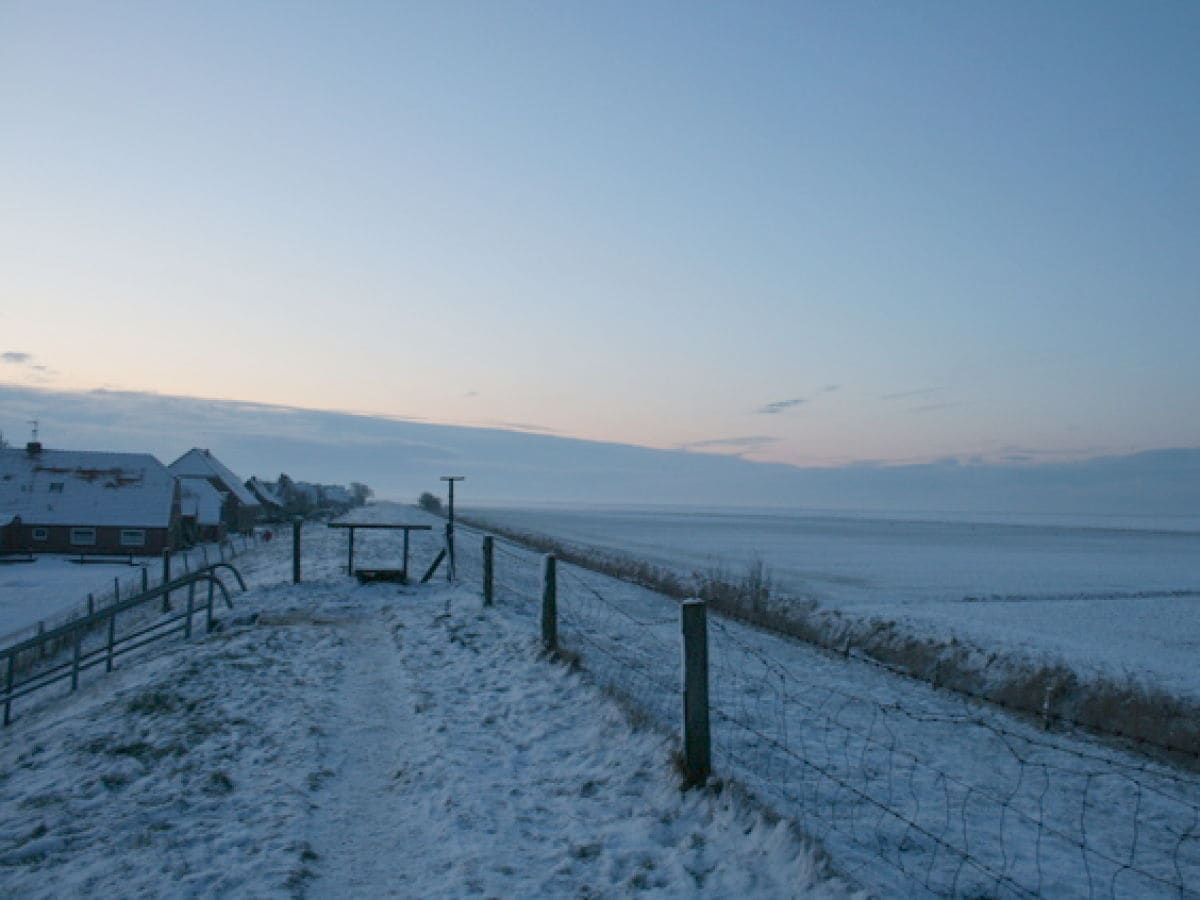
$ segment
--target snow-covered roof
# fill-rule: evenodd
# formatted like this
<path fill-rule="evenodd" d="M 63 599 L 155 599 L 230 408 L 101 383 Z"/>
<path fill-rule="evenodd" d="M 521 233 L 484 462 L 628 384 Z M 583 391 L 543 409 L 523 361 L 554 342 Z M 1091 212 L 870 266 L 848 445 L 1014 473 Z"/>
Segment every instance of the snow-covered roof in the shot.
<path fill-rule="evenodd" d="M 175 488 L 174 478 L 164 465 L 150 454 L 85 451 L 46 450 L 30 453 L 25 449 L 1 449 L 0 454 L 0 524 L 6 524 L 19 515 L 24 524 L 137 527 L 166 527 L 170 524 Z"/>
<path fill-rule="evenodd" d="M 286 505 L 273 488 L 256 476 L 249 479 L 246 483 L 247 488 L 258 497 L 261 503 L 268 505 L 272 505 L 279 508 L 283 508 Z"/>
<path fill-rule="evenodd" d="M 234 495 L 241 504 L 249 506 L 260 506 L 259 502 L 234 473 L 225 466 L 207 449 L 194 448 L 183 455 L 169 466 L 171 472 L 177 476 L 191 476 L 217 479 L 221 484 L 221 488 Z"/>
<path fill-rule="evenodd" d="M 180 485 L 182 513 L 185 516 L 194 517 L 199 525 L 208 526 L 220 525 L 224 496 L 206 478 L 195 476 L 183 476 L 178 479 Z"/>
<path fill-rule="evenodd" d="M 353 502 L 353 496 L 346 487 L 339 485 L 321 485 L 321 489 L 326 502 L 349 504 Z"/>

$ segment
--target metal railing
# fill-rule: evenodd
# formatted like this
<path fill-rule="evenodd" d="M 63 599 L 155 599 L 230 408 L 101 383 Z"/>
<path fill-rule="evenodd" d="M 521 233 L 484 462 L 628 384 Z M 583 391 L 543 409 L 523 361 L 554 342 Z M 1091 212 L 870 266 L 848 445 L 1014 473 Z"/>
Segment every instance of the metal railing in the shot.
<path fill-rule="evenodd" d="M 233 608 L 228 588 L 217 574 L 218 570 L 228 569 L 243 592 L 247 588 L 241 573 L 229 562 L 216 562 L 19 642 L 0 649 L 0 671 L 5 672 L 5 690 L 0 696 L 4 727 L 12 723 L 12 702 L 69 679 L 71 692 L 77 690 L 81 672 L 103 664 L 106 672 L 111 672 L 118 658 L 148 644 L 181 632 L 185 640 L 192 638 L 194 617 L 203 615 L 206 632 L 214 628 L 214 601 L 217 590 L 229 609 Z M 161 614 L 148 623 L 146 615 L 136 615 L 161 598 L 163 602 Z M 175 612 L 169 605 L 170 594 L 185 590 L 187 597 L 181 611 Z M 207 597 L 197 604 L 196 587 L 200 584 L 207 584 Z M 118 634 L 118 616 L 123 615 L 131 630 Z M 69 649 L 69 658 L 64 661 L 59 658 Z"/>

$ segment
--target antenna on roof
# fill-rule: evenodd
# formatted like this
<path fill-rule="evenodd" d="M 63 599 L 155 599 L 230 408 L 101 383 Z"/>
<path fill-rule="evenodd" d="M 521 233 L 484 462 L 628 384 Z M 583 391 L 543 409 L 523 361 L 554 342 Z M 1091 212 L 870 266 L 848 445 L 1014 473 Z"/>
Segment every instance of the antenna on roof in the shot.
<path fill-rule="evenodd" d="M 32 425 L 32 443 L 38 443 L 39 427 L 39 420 L 30 420 L 26 423 Z"/>

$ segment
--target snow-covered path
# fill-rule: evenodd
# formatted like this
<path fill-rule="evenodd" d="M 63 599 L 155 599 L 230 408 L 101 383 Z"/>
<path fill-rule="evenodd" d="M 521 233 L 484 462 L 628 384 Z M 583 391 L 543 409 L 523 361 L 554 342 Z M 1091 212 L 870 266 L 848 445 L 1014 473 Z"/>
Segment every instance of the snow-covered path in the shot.
<path fill-rule="evenodd" d="M 539 658 L 526 625 L 501 608 L 483 609 L 477 594 L 465 588 L 358 587 L 328 562 L 312 566 L 314 581 L 297 587 L 276 581 L 239 598 L 235 622 L 196 642 L 158 644 L 111 675 L 88 680 L 78 694 L 23 708 L 16 724 L 0 733 L 0 895 L 417 897 L 504 896 L 614 896 L 645 889 L 667 896 L 843 896 L 843 885 L 820 878 L 812 853 L 786 824 L 769 824 L 734 796 L 680 791 L 661 736 L 631 730 L 619 708 L 564 668 Z"/>

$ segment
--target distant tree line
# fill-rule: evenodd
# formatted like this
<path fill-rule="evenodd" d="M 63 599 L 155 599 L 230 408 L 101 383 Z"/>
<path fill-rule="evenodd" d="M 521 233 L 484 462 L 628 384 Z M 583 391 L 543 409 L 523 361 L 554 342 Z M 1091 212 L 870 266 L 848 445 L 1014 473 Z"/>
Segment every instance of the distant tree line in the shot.
<path fill-rule="evenodd" d="M 275 482 L 263 482 L 267 489 L 271 491 L 278 502 L 278 514 L 285 517 L 327 518 L 343 514 L 353 508 L 364 506 L 375 493 L 367 484 L 352 481 L 349 486 L 311 483 L 294 479 L 282 472 Z"/>

